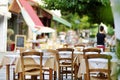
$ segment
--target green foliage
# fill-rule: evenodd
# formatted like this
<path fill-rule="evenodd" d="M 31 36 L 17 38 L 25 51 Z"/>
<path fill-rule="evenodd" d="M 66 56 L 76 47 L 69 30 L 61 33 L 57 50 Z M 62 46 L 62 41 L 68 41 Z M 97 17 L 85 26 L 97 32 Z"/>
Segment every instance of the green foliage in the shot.
<path fill-rule="evenodd" d="M 96 35 L 95 34 L 91 34 L 90 37 L 91 38 L 95 38 Z"/>
<path fill-rule="evenodd" d="M 45 4 L 44 7 L 45 7 L 49 9 L 59 9 L 63 11 L 66 11 L 67 9 L 67 11 L 75 13 L 76 12 L 80 12 L 78 11 L 83 10 L 87 7 L 85 6 L 91 3 L 92 3 L 97 3 L 105 6 L 109 4 L 109 0 L 44 0 Z M 96 4 L 92 4 L 94 5 Z"/>
<path fill-rule="evenodd" d="M 89 29 L 90 28 L 89 17 L 85 15 L 83 15 L 83 16 L 80 20 L 80 29 Z"/>
<path fill-rule="evenodd" d="M 111 36 L 114 35 L 114 29 L 110 26 L 108 26 L 108 33 L 107 34 Z"/>
<path fill-rule="evenodd" d="M 91 28 L 95 28 L 99 26 L 99 24 L 95 23 L 93 24 L 91 24 Z"/>
<path fill-rule="evenodd" d="M 45 4 L 44 7 L 48 9 L 56 9 L 61 10 L 62 14 L 62 17 L 67 20 L 72 24 L 72 29 L 75 30 L 79 31 L 79 30 L 92 28 L 96 27 L 95 26 L 90 24 L 97 23 L 98 23 L 98 24 L 102 22 L 108 24 L 113 25 L 113 18 L 111 9 L 110 2 L 109 0 L 44 0 Z M 109 32 L 109 34 L 112 34 L 112 32 Z M 91 34 L 94 35 L 96 34 Z M 97 26 L 99 25 L 95 25 Z M 61 28 L 60 30 L 62 30 Z"/>
<path fill-rule="evenodd" d="M 72 14 L 69 15 L 69 19 L 72 25 L 72 29 L 77 30 L 75 29 L 79 29 L 80 21 L 80 17 L 76 12 L 74 15 Z"/>
<path fill-rule="evenodd" d="M 89 29 L 90 27 L 89 17 L 85 15 L 84 15 L 80 17 L 77 13 L 73 14 L 71 13 L 67 15 L 68 16 L 63 18 L 70 20 L 68 21 L 71 22 L 72 26 L 72 29 L 75 30 Z"/>
<path fill-rule="evenodd" d="M 66 32 L 67 31 L 71 28 L 66 27 L 62 24 L 58 24 L 60 25 L 56 27 L 57 31 L 57 33 L 61 32 L 62 31 Z"/>
<path fill-rule="evenodd" d="M 88 15 L 91 23 L 98 23 L 102 22 L 107 23 L 113 25 L 113 18 L 111 9 L 110 5 L 110 1 L 108 0 L 44 0 L 45 4 L 44 7 L 48 9 L 56 9 L 61 10 L 63 16 L 64 14 L 65 16 L 71 14 L 76 14 L 76 13 L 80 16 L 84 15 Z M 89 25 L 88 23 L 87 25 Z"/>
<path fill-rule="evenodd" d="M 112 12 L 111 7 L 107 5 L 108 6 L 103 7 L 105 6 L 100 7 L 99 10 L 99 17 L 101 18 L 102 22 L 109 23 L 113 23 L 113 16 Z"/>
<path fill-rule="evenodd" d="M 120 40 L 118 39 L 116 39 L 116 54 L 119 59 L 120 59 Z"/>
<path fill-rule="evenodd" d="M 95 23 L 95 24 L 92 24 L 93 27 L 90 30 L 91 33 L 90 33 L 90 36 L 91 38 L 95 38 L 96 37 L 96 35 L 98 33 L 98 26 L 97 26 L 98 24 Z M 94 26 L 93 25 L 94 25 Z"/>

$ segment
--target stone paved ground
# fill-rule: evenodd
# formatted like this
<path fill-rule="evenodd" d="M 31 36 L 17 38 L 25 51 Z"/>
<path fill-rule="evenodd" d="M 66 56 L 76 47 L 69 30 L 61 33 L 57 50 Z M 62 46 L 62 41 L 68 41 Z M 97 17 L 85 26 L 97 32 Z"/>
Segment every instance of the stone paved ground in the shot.
<path fill-rule="evenodd" d="M 5 66 L 1 68 L 0 71 L 0 80 L 6 80 L 6 67 Z M 13 67 L 11 67 L 10 70 L 10 80 L 13 80 Z M 70 78 L 68 79 L 62 79 L 65 80 L 72 80 Z"/>
<path fill-rule="evenodd" d="M 6 80 L 6 68 L 5 70 L 6 67 L 5 66 L 1 68 L 0 71 L 0 80 Z M 13 80 L 13 68 L 11 66 L 10 71 L 10 80 Z M 72 80 L 70 79 L 63 79 L 66 80 Z"/>

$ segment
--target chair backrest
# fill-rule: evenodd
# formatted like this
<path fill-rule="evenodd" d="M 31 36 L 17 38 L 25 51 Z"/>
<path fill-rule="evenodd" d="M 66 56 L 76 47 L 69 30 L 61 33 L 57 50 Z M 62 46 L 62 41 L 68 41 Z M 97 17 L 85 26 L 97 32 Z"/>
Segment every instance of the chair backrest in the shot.
<path fill-rule="evenodd" d="M 86 54 L 85 57 L 86 68 L 87 80 L 90 80 L 90 73 L 93 72 L 98 72 L 96 73 L 100 72 L 98 73 L 103 73 L 107 75 L 107 78 L 106 76 L 107 80 L 110 80 L 110 75 L 111 69 L 110 65 L 111 67 L 111 62 L 112 56 L 104 54 Z M 90 68 L 90 65 L 92 65 L 92 63 L 90 63 L 90 59 L 95 59 L 96 62 L 98 58 L 99 59 L 104 59 L 106 62 L 107 60 L 106 65 L 104 65 L 105 66 L 107 66 L 107 68 L 103 68 L 103 66 L 103 65 L 102 65 L 98 65 L 100 66 L 96 68 Z M 105 77 L 105 76 L 104 75 L 104 77 Z"/>
<path fill-rule="evenodd" d="M 95 53 L 100 54 L 101 53 L 101 49 L 100 48 L 96 48 L 92 47 L 93 48 L 89 48 L 83 49 L 83 53 L 84 55 L 88 53 L 89 52 L 93 54 Z"/>
<path fill-rule="evenodd" d="M 85 44 L 75 44 L 74 47 L 85 47 Z"/>
<path fill-rule="evenodd" d="M 69 46 L 69 44 L 63 44 L 64 49 L 65 48 L 68 48 Z"/>
<path fill-rule="evenodd" d="M 79 51 L 83 51 L 84 47 L 85 49 L 85 44 L 75 44 L 74 47 L 75 48 Z"/>
<path fill-rule="evenodd" d="M 59 53 L 58 59 L 60 64 L 63 60 L 64 63 L 64 61 L 68 61 L 73 64 L 73 59 L 74 49 L 72 48 L 59 48 L 57 49 L 58 51 L 58 55 Z"/>
<path fill-rule="evenodd" d="M 20 54 L 21 53 L 26 51 L 26 48 L 21 48 L 17 49 L 20 50 Z"/>
<path fill-rule="evenodd" d="M 88 41 L 87 46 L 95 47 L 94 46 L 95 42 L 93 41 L 89 42 Z"/>
<path fill-rule="evenodd" d="M 42 60 L 43 52 L 38 52 L 34 50 L 32 51 L 24 52 L 20 53 L 21 58 L 20 56 L 21 60 L 21 64 L 23 75 L 25 75 L 28 71 L 29 73 L 28 67 L 30 70 L 34 69 L 38 69 L 40 72 L 41 73 L 37 75 L 40 75 L 40 78 L 42 78 Z M 39 60 L 39 64 L 36 64 L 33 59 L 34 56 L 38 58 Z M 32 74 L 32 71 L 31 72 Z"/>

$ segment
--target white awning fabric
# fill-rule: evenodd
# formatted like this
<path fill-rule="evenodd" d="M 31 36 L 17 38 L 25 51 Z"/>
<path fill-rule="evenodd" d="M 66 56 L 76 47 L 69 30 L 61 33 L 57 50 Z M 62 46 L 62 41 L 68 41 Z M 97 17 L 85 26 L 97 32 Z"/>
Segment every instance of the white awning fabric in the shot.
<path fill-rule="evenodd" d="M 44 27 L 44 26 L 38 17 L 33 9 L 26 0 L 17 0 L 17 2 L 21 10 L 21 12 L 25 21 L 26 21 L 27 25 L 31 28 L 33 32 L 35 32 L 39 29 L 43 27 Z"/>
<path fill-rule="evenodd" d="M 41 21 L 32 7 L 29 3 L 29 2 L 26 1 L 28 0 L 14 0 L 12 4 L 10 5 L 9 10 L 17 13 L 21 12 L 22 15 L 25 21 L 28 26 L 28 28 L 29 26 L 32 31 L 33 32 L 38 34 L 43 33 L 51 33 L 49 32 L 54 30 L 54 29 L 47 27 L 44 26 Z M 51 31 L 47 32 L 46 32 L 46 29 Z"/>

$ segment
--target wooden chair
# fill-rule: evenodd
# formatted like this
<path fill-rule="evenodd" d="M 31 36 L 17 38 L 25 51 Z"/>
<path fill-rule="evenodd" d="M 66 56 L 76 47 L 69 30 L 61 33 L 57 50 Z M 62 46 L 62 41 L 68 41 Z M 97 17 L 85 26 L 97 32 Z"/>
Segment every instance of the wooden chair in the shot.
<path fill-rule="evenodd" d="M 34 50 L 33 51 L 23 52 L 20 54 L 21 58 L 22 73 L 23 80 L 26 80 L 24 79 L 25 77 L 23 76 L 28 75 L 32 76 L 32 78 L 33 80 L 37 80 L 37 77 L 35 76 L 40 76 L 40 80 L 44 80 L 44 73 L 45 71 L 49 72 L 49 80 L 52 80 L 52 74 L 53 70 L 51 68 L 47 68 L 42 66 L 43 52 L 38 52 Z M 32 55 L 38 56 L 40 62 L 41 63 L 37 64 L 31 61 L 30 60 L 31 56 L 34 56 Z M 30 62 L 28 62 L 28 58 L 29 60 Z M 29 70 L 26 69 L 30 68 L 29 69 Z"/>
<path fill-rule="evenodd" d="M 96 48 L 92 47 L 93 48 L 89 48 L 83 49 L 83 55 L 88 54 L 90 52 L 91 54 L 91 51 L 93 55 L 93 53 L 100 54 L 101 53 L 101 49 L 100 48 Z"/>
<path fill-rule="evenodd" d="M 101 53 L 101 49 L 99 48 L 93 47 L 89 47 L 91 48 L 84 48 L 83 51 L 83 56 L 84 58 L 86 54 L 100 54 Z M 87 78 L 85 77 L 84 77 L 85 79 Z"/>
<path fill-rule="evenodd" d="M 18 80 L 19 74 L 17 73 L 15 73 L 15 66 L 13 66 L 13 80 Z M 25 49 L 27 48 L 24 48 L 20 47 L 22 48 L 17 48 L 16 47 L 15 52 L 19 54 L 27 50 Z"/>
<path fill-rule="evenodd" d="M 74 64 L 73 63 L 73 59 L 74 49 L 72 48 L 59 48 L 57 49 L 59 54 L 58 58 L 58 62 L 59 72 L 58 71 L 59 76 L 59 80 L 63 80 L 63 75 L 66 74 L 66 78 L 67 78 L 67 75 L 70 74 L 71 74 L 71 80 L 73 80 L 73 71 L 74 67 L 73 69 Z M 62 78 L 61 79 L 61 77 L 62 77 Z"/>
<path fill-rule="evenodd" d="M 51 55 L 55 57 L 58 62 L 58 51 L 53 49 L 47 49 L 46 51 L 51 54 L 48 55 Z M 54 77 L 54 80 L 58 79 L 57 78 L 57 73 L 54 69 L 54 75 L 53 73 Z"/>
<path fill-rule="evenodd" d="M 65 43 L 67 44 L 63 44 L 64 49 L 65 48 L 68 48 L 69 46 L 69 44 Z"/>
<path fill-rule="evenodd" d="M 25 80 L 25 75 L 36 76 L 40 76 L 40 80 L 43 80 L 43 76 L 42 67 L 42 60 L 43 52 L 39 52 L 31 51 L 29 52 L 24 52 L 20 54 L 21 58 L 20 56 L 21 60 L 22 74 L 23 80 Z M 31 62 L 28 62 L 27 59 L 28 59 L 33 55 L 38 56 L 40 60 L 40 63 L 39 64 L 35 64 Z M 30 70 L 26 70 L 29 68 L 30 68 Z M 27 61 L 27 62 L 26 63 L 26 61 Z"/>
<path fill-rule="evenodd" d="M 80 44 L 75 44 L 74 46 L 75 50 L 77 50 L 79 52 L 83 52 L 83 50 L 86 46 L 86 44 L 78 43 Z M 79 64 L 75 63 L 74 62 L 74 67 L 75 71 L 74 69 L 75 73 L 76 76 L 75 76 L 77 79 L 77 74 L 79 69 L 80 63 Z"/>
<path fill-rule="evenodd" d="M 112 59 L 112 56 L 104 54 L 86 54 L 85 57 L 86 68 L 86 72 L 87 80 L 111 80 L 110 78 L 111 66 L 110 68 L 111 62 L 110 60 Z M 103 69 L 105 68 L 90 68 L 90 64 L 89 60 L 92 59 L 99 59 L 97 58 L 102 59 L 108 60 L 107 61 L 107 68 Z M 90 75 L 94 73 L 95 74 L 96 72 L 97 75 L 96 76 L 94 75 L 95 76 Z"/>
<path fill-rule="evenodd" d="M 95 42 L 93 41 L 89 42 L 85 45 L 89 46 L 94 47 Z"/>
<path fill-rule="evenodd" d="M 79 51 L 81 51 L 82 52 L 85 47 L 85 44 L 75 44 L 74 47 L 75 48 Z"/>

